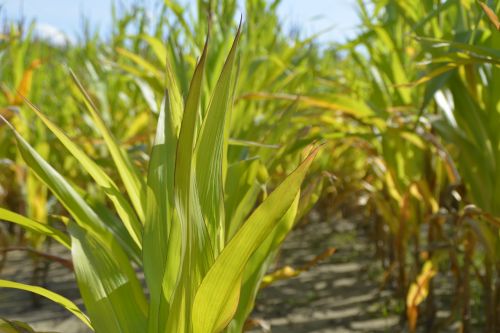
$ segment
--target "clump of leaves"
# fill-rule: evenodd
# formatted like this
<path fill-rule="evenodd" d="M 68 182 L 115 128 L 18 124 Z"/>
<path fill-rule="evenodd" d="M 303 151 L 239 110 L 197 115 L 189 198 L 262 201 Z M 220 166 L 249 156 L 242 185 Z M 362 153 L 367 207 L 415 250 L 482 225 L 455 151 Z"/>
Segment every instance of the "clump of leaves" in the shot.
<path fill-rule="evenodd" d="M 106 126 L 91 98 L 72 72 L 72 76 L 97 130 L 102 135 L 123 185 L 124 190 L 104 172 L 102 168 L 39 110 L 28 102 L 33 111 L 89 174 L 113 204 L 118 219 L 104 207 L 87 202 L 78 190 L 41 157 L 10 124 L 19 150 L 27 165 L 58 199 L 73 218 L 67 222 L 70 237 L 46 225 L 6 210 L 0 210 L 0 219 L 16 223 L 30 230 L 45 234 L 71 249 L 77 281 L 89 318 L 70 301 L 43 288 L 0 280 L 0 287 L 17 288 L 34 292 L 54 300 L 75 314 L 97 332 L 177 332 L 181 333 L 240 332 L 252 306 L 261 280 L 270 258 L 293 225 L 297 211 L 301 184 L 318 149 L 313 150 L 297 168 L 247 217 L 245 222 L 236 226 L 225 215 L 225 185 L 229 174 L 226 160 L 228 141 L 228 127 L 236 77 L 235 64 L 240 31 L 239 29 L 214 89 L 207 109 L 200 113 L 200 100 L 207 50 L 207 41 L 192 77 L 187 97 L 184 101 L 169 62 L 166 67 L 166 92 L 159 116 L 155 140 L 150 156 L 147 178 L 142 177 L 127 154 L 120 146 Z M 149 295 L 144 293 L 131 261 L 144 271 Z"/>

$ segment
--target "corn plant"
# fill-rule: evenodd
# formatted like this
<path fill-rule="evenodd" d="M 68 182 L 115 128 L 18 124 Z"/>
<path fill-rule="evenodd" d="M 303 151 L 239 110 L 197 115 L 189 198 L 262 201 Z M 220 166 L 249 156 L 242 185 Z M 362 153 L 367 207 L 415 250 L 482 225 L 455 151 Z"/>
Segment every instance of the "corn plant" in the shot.
<path fill-rule="evenodd" d="M 135 114 L 134 109 L 143 109 L 143 104 L 137 103 L 136 93 L 126 87 L 128 79 L 122 76 L 109 74 L 101 70 L 95 64 L 103 43 L 99 40 L 89 38 L 84 45 L 56 46 L 38 38 L 33 34 L 34 24 L 6 22 L 0 43 L 0 92 L 0 114 L 10 121 L 24 138 L 31 142 L 33 146 L 51 165 L 66 172 L 66 176 L 87 191 L 92 191 L 94 187 L 85 173 L 81 169 L 77 161 L 60 153 L 64 149 L 30 110 L 24 107 L 23 96 L 51 111 L 59 110 L 48 115 L 63 128 L 71 132 L 71 137 L 96 159 L 101 160 L 107 158 L 105 150 L 97 142 L 94 132 L 90 127 L 76 126 L 75 119 L 80 110 L 77 100 L 78 91 L 72 85 L 68 91 L 68 76 L 63 63 L 76 69 L 80 72 L 89 73 L 88 78 L 91 94 L 100 107 L 101 115 L 108 124 L 114 119 L 112 130 L 124 141 L 132 141 L 135 132 L 130 120 Z M 24 166 L 15 148 L 10 142 L 10 132 L 3 122 L 0 126 L 0 153 L 2 160 L 0 167 L 0 205 L 39 221 L 51 224 L 54 219 L 48 215 L 60 214 L 60 205 L 52 206 L 50 194 L 32 171 Z M 2 238 L 1 261 L 5 260 L 7 253 L 14 249 L 21 249 L 33 253 L 49 246 L 44 237 L 32 232 L 22 233 L 11 224 Z M 34 273 L 43 262 L 35 255 Z M 106 89 L 108 85 L 113 87 L 112 91 L 122 90 L 123 94 L 115 94 Z M 123 134 L 115 129 L 129 129 Z M 34 274 L 34 284 L 40 278 Z M 87 60 L 83 63 L 79 61 L 83 58 Z M 117 110 L 112 115 L 109 110 Z M 101 80 L 106 81 L 105 86 Z"/>
<path fill-rule="evenodd" d="M 17 25 L 12 24 L 5 40 L 1 44 L 4 49 L 0 56 L 2 77 L 0 84 L 0 90 L 2 94 L 0 98 L 0 114 L 19 126 L 20 131 L 26 135 L 33 136 L 29 127 L 19 119 L 32 119 L 21 110 L 22 100 L 21 95 L 31 97 L 37 93 L 33 83 L 36 79 L 39 69 L 42 64 L 40 57 L 40 48 L 33 48 L 31 43 L 33 36 L 34 24 L 30 25 L 27 31 L 23 31 L 23 27 L 21 23 Z M 47 201 L 48 197 L 46 187 L 36 179 L 34 173 L 21 167 L 17 162 L 17 157 L 12 145 L 0 144 L 3 162 L 0 168 L 1 187 L 0 204 L 24 213 L 31 218 L 46 221 L 48 213 L 47 208 Z M 27 244 L 26 248 L 39 250 L 44 243 L 45 237 L 30 232 L 23 234 L 11 227 L 2 238 L 1 261 L 5 260 L 9 251 L 15 248 L 20 248 L 21 244 Z M 36 283 L 46 275 L 47 271 L 39 256 L 33 256 L 33 269 L 32 282 Z M 44 157 L 48 156 L 48 145 L 40 141 L 35 145 Z M 3 123 L 0 127 L 0 142 L 6 143 L 7 132 Z M 45 135 L 43 129 L 36 134 Z M 30 50 L 32 56 L 28 57 Z"/>
<path fill-rule="evenodd" d="M 266 196 L 268 187 L 273 187 L 300 158 L 300 151 L 308 144 L 320 138 L 302 130 L 307 124 L 296 120 L 303 110 L 296 107 L 295 96 L 290 99 L 259 98 L 263 94 L 307 91 L 317 79 L 315 71 L 309 71 L 310 66 L 322 63 L 314 38 L 302 39 L 291 39 L 284 34 L 277 15 L 276 9 L 280 1 L 249 0 L 242 3 L 247 13 L 247 23 L 242 33 L 244 37 L 240 46 L 243 51 L 239 60 L 240 66 L 249 70 L 240 72 L 235 89 L 235 103 L 229 125 L 228 172 L 236 182 L 228 181 L 225 187 L 228 200 L 226 215 L 239 221 L 233 223 L 229 234 L 234 235 L 235 227 L 240 225 L 253 203 L 257 203 L 261 195 Z M 166 15 L 155 24 L 153 31 L 147 31 L 142 24 L 142 16 L 134 18 L 133 12 L 122 14 L 124 19 L 119 20 L 120 29 L 135 31 L 127 39 L 134 47 L 127 47 L 117 32 L 115 46 L 117 55 L 109 56 L 111 64 L 124 71 L 140 89 L 143 98 L 152 110 L 157 110 L 163 93 L 162 83 L 164 79 L 167 55 L 172 59 L 175 75 L 181 87 L 187 87 L 189 81 L 186 73 L 192 72 L 196 63 L 193 55 L 203 48 L 203 40 L 198 37 L 210 24 L 212 46 L 207 55 L 207 68 L 217 71 L 224 65 L 224 52 L 231 47 L 228 32 L 234 26 L 233 17 L 238 14 L 238 7 L 233 0 L 198 1 L 192 8 L 172 0 L 166 3 L 158 10 Z M 216 76 L 209 76 L 203 82 L 201 104 L 206 105 L 210 98 L 209 93 L 216 82 Z M 306 205 L 304 196 L 299 215 L 303 216 L 318 198 L 311 200 Z M 310 181 L 308 187 L 312 190 L 317 181 Z M 317 172 L 313 177 L 318 180 L 322 172 Z M 271 36 L 264 31 L 276 31 Z M 245 203 L 233 207 L 234 202 Z"/>
<path fill-rule="evenodd" d="M 423 38 L 419 41 L 425 46 L 434 46 L 430 48 L 431 60 L 423 79 L 428 80 L 426 95 L 436 95 L 437 108 L 445 115 L 432 123 L 445 142 L 452 144 L 456 147 L 455 154 L 458 168 L 463 177 L 465 186 L 471 202 L 477 207 L 467 207 L 469 212 L 464 214 L 463 226 L 467 235 L 466 258 L 465 266 L 461 273 L 464 284 L 465 293 L 470 294 L 470 285 L 477 277 L 484 292 L 483 302 L 486 315 L 486 329 L 493 331 L 500 327 L 498 319 L 500 299 L 500 288 L 497 281 L 500 270 L 498 255 L 499 243 L 498 232 L 499 224 L 495 222 L 499 212 L 496 202 L 499 191 L 498 170 L 498 146 L 499 138 L 496 128 L 492 125 L 498 122 L 498 108 L 499 98 L 496 88 L 500 79 L 498 46 L 500 42 L 498 31 L 498 18 L 496 14 L 500 8 L 499 4 L 490 5 L 480 2 L 475 6 L 469 5 L 469 9 L 477 14 L 468 20 L 457 21 L 454 33 L 434 38 Z M 474 265 L 473 257 L 479 258 L 485 272 L 477 274 L 470 273 L 470 267 Z M 470 316 L 470 302 L 464 301 L 463 317 Z M 470 329 L 470 318 L 463 321 L 466 329 Z M 442 47 L 436 47 L 438 42 L 444 43 Z"/>
<path fill-rule="evenodd" d="M 495 221 L 494 201 L 497 181 L 495 167 L 497 139 L 490 125 L 494 123 L 496 99 L 494 92 L 498 56 L 494 50 L 499 35 L 489 31 L 482 18 L 486 17 L 492 21 L 490 26 L 496 27 L 495 10 L 482 3 L 478 5 L 471 1 L 449 1 L 445 3 L 430 1 L 372 1 L 373 10 L 370 14 L 361 0 L 358 7 L 365 30 L 347 46 L 357 67 L 354 73 L 365 78 L 361 87 L 353 87 L 353 93 L 367 104 L 383 122 L 362 121 L 373 129 L 369 144 L 379 160 L 380 170 L 374 170 L 377 180 L 370 183 L 373 189 L 372 202 L 384 227 L 376 230 L 389 230 L 378 234 L 376 243 L 392 244 L 381 250 L 390 263 L 387 267 L 387 276 L 394 275 L 406 308 L 406 315 L 410 331 L 416 331 L 420 305 L 425 303 L 427 318 L 427 330 L 440 330 L 459 317 L 463 331 L 471 331 L 472 295 L 472 283 L 481 283 L 484 302 L 480 305 L 485 315 L 477 321 L 485 324 L 489 332 L 494 330 L 495 292 L 493 285 L 498 247 L 498 226 Z M 453 306 L 450 317 L 438 322 L 435 317 L 436 297 L 434 280 L 451 270 L 454 280 Z M 464 205 L 472 202 L 493 216 Z M 450 258 L 448 266 L 442 259 L 444 254 Z M 437 244 L 446 244 L 445 250 Z M 482 273 L 475 266 L 480 264 Z"/>
<path fill-rule="evenodd" d="M 160 111 L 154 144 L 151 151 L 146 179 L 139 175 L 132 161 L 107 128 L 94 103 L 74 74 L 72 76 L 93 121 L 106 144 L 121 180 L 123 188 L 110 178 L 100 166 L 34 105 L 27 102 L 35 114 L 88 173 L 109 199 L 119 219 L 105 215 L 106 208 L 85 200 L 82 190 L 70 183 L 58 172 L 9 124 L 21 155 L 27 165 L 58 199 L 72 218 L 67 221 L 68 236 L 54 228 L 5 209 L 0 209 L 0 218 L 52 238 L 71 250 L 77 281 L 88 315 L 84 314 L 70 301 L 43 288 L 0 280 L 1 287 L 22 289 L 37 293 L 61 304 L 97 332 L 240 332 L 250 311 L 268 260 L 293 225 L 300 197 L 300 185 L 316 153 L 316 149 L 237 227 L 225 213 L 224 184 L 233 181 L 226 162 L 228 142 L 227 124 L 230 118 L 236 75 L 234 68 L 240 32 L 238 31 L 203 117 L 199 119 L 201 90 L 208 47 L 206 43 L 191 80 L 186 100 L 182 98 L 176 78 L 168 62 L 166 69 L 166 94 Z M 144 292 L 136 275 L 136 269 L 144 271 L 148 293 Z"/>
<path fill-rule="evenodd" d="M 298 92 L 307 90 L 316 80 L 315 73 L 308 70 L 311 64 L 320 63 L 317 46 L 313 44 L 314 38 L 292 40 L 283 33 L 276 12 L 279 1 L 249 0 L 243 3 L 248 14 L 246 27 L 242 33 L 245 37 L 241 46 L 244 51 L 240 59 L 241 67 L 250 69 L 241 73 L 236 86 L 234 116 L 231 120 L 229 158 L 237 161 L 240 156 L 259 156 L 268 168 L 273 156 L 278 156 L 275 160 L 280 160 L 277 148 L 287 149 L 288 135 L 287 126 L 278 126 L 282 124 L 293 125 L 293 131 L 304 126 L 290 121 L 298 110 L 289 107 L 294 101 L 293 97 L 289 100 L 279 100 L 260 98 L 254 93 L 263 92 Z M 133 34 L 129 41 L 138 46 L 132 49 L 119 45 L 115 48 L 119 56 L 112 59 L 112 64 L 127 72 L 140 88 L 144 98 L 153 109 L 157 108 L 163 94 L 161 83 L 164 79 L 165 58 L 168 54 L 173 60 L 175 74 L 182 87 L 187 87 L 189 81 L 186 73 L 191 73 L 196 63 L 192 54 L 203 48 L 203 41 L 198 36 L 212 22 L 211 34 L 214 47 L 207 55 L 207 67 L 216 70 L 222 68 L 224 61 L 224 51 L 230 48 L 228 29 L 234 25 L 232 18 L 237 14 L 238 8 L 234 0 L 219 0 L 210 2 L 202 1 L 196 2 L 195 13 L 175 1 L 167 1 L 161 10 L 173 15 L 174 19 L 162 21 L 155 26 L 155 35 L 142 30 Z M 216 82 L 216 77 L 207 77 L 203 84 L 202 104 L 206 105 L 209 100 L 209 93 Z M 265 31 L 275 31 L 274 35 L 266 34 Z M 268 123 L 277 123 L 272 129 Z"/>

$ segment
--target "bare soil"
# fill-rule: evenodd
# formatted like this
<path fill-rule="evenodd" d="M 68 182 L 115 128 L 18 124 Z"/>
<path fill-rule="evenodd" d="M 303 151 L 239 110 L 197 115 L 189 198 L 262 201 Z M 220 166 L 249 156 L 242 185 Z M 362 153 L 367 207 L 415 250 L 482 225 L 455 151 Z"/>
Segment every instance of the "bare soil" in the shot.
<path fill-rule="evenodd" d="M 337 249 L 335 254 L 315 267 L 295 278 L 278 282 L 262 290 L 257 300 L 253 317 L 264 319 L 264 327 L 251 332 L 263 332 L 267 331 L 275 333 L 300 333 L 305 332 L 328 333 L 375 332 L 400 332 L 398 310 L 398 305 L 394 300 L 390 291 L 380 289 L 380 281 L 382 270 L 374 259 L 374 251 L 369 244 L 364 224 L 340 219 L 334 222 L 311 223 L 293 232 L 284 244 L 277 266 L 289 265 L 293 267 L 300 266 L 321 253 L 330 246 Z"/>

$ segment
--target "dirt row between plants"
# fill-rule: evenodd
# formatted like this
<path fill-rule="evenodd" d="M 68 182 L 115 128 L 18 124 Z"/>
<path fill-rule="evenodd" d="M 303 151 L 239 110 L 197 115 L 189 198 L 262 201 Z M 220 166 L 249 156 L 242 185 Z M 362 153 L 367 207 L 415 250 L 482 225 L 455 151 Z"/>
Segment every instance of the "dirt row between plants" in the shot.
<path fill-rule="evenodd" d="M 402 331 L 398 327 L 399 317 L 394 314 L 395 305 L 390 292 L 380 290 L 379 283 L 382 271 L 373 259 L 374 252 L 367 237 L 367 231 L 362 224 L 340 219 L 332 222 L 311 223 L 291 234 L 284 244 L 278 262 L 278 266 L 289 265 L 293 267 L 299 267 L 323 252 L 328 247 L 337 248 L 335 254 L 315 267 L 293 279 L 280 281 L 262 290 L 258 298 L 253 317 L 264 319 L 264 327 L 251 332 L 264 332 L 267 327 L 274 333 L 308 332 L 321 333 L 382 332 L 393 332 Z"/>
<path fill-rule="evenodd" d="M 300 267 L 328 248 L 334 246 L 337 250 L 335 254 L 322 262 L 317 266 L 295 278 L 277 282 L 261 291 L 252 318 L 259 319 L 261 326 L 254 328 L 251 332 L 295 333 L 304 332 L 324 333 L 371 332 L 396 332 L 402 330 L 398 325 L 399 318 L 395 313 L 395 305 L 390 292 L 379 290 L 381 270 L 373 259 L 373 250 L 368 239 L 366 230 L 355 223 L 340 219 L 334 222 L 319 222 L 311 223 L 293 232 L 284 244 L 277 266 L 289 265 L 293 267 Z M 49 330 L 64 333 L 88 333 L 88 329 L 65 310 L 49 301 L 35 297 L 29 293 L 8 289 L 0 289 L 0 316 L 9 319 L 26 321 L 39 330 Z M 51 263 L 46 287 L 75 301 L 78 306 L 82 305 L 72 272 L 57 263 Z M 32 275 L 32 269 L 29 258 L 23 252 L 10 252 L 4 269 L 0 274 L 0 278 L 29 283 Z M 55 254 L 69 257 L 69 255 L 54 247 Z"/>

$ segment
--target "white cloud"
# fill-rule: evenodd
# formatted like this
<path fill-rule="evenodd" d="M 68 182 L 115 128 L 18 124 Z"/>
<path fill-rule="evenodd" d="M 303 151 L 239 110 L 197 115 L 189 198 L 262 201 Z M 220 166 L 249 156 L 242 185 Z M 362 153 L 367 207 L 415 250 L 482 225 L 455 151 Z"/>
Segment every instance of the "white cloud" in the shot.
<path fill-rule="evenodd" d="M 64 46 L 72 43 L 72 40 L 65 34 L 60 30 L 52 25 L 45 23 L 37 23 L 35 31 L 36 36 L 56 46 Z"/>

